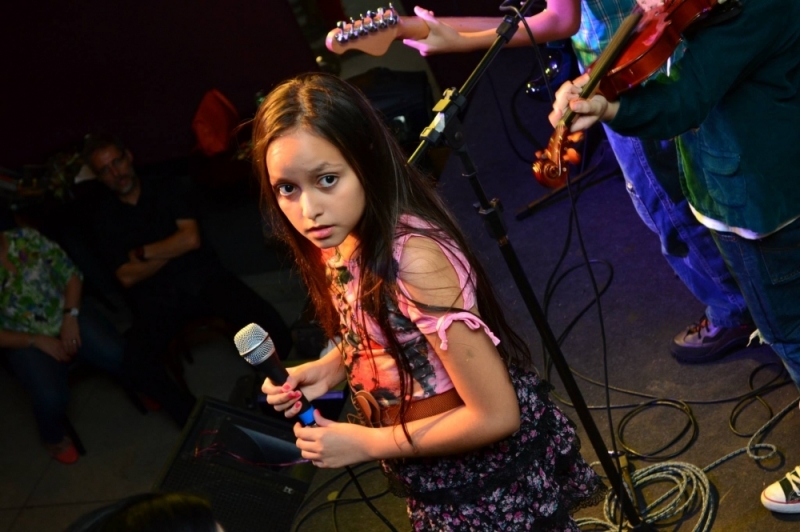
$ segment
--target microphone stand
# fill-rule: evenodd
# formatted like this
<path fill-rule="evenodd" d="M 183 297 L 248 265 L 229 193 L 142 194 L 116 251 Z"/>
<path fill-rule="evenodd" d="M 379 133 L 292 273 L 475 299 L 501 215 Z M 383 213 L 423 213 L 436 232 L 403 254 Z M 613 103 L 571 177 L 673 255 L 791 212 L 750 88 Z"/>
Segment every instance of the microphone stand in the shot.
<path fill-rule="evenodd" d="M 641 519 L 623 484 L 619 471 L 615 465 L 560 348 L 556 338 L 529 283 L 519 259 L 513 248 L 500 213 L 503 207 L 498 199 L 488 199 L 477 177 L 477 169 L 466 148 L 463 130 L 458 114 L 466 106 L 466 96 L 473 88 L 502 47 L 507 44 L 516 31 L 520 22 L 520 14 L 527 13 L 532 0 L 527 0 L 515 15 L 507 15 L 496 31 L 499 35 L 460 89 L 452 88 L 445 90 L 442 98 L 434 107 L 435 118 L 420 134 L 421 142 L 408 160 L 409 164 L 415 164 L 429 147 L 436 144 L 443 138 L 448 146 L 458 154 L 463 168 L 462 175 L 468 179 L 478 200 L 475 207 L 490 236 L 497 240 L 501 252 L 513 277 L 514 281 L 550 355 L 592 445 L 617 497 L 623 512 L 635 532 L 654 532 L 655 528 Z"/>

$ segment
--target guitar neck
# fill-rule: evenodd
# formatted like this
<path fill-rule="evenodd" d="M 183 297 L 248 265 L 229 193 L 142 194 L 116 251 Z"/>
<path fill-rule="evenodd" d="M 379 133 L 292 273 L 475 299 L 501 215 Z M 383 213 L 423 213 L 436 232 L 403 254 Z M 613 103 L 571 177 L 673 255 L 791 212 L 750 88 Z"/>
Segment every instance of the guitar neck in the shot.
<path fill-rule="evenodd" d="M 395 40 L 410 39 L 418 40 L 426 38 L 429 33 L 429 28 L 424 20 L 415 16 L 400 16 L 397 26 L 397 32 L 394 38 Z"/>
<path fill-rule="evenodd" d="M 499 19 L 495 17 L 438 17 L 437 21 L 450 27 L 460 33 L 470 33 L 490 30 L 493 31 L 497 29 Z M 408 31 L 408 35 L 398 36 L 399 39 L 409 38 L 414 39 L 422 39 L 428 36 L 429 30 L 425 21 L 419 17 L 413 16 L 399 16 L 400 23 L 410 28 L 401 32 Z"/>

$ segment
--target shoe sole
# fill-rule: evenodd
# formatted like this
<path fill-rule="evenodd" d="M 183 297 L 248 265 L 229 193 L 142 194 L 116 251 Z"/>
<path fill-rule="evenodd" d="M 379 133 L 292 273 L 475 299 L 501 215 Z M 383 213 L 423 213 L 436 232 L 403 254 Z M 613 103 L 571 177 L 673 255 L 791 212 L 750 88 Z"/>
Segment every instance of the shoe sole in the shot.
<path fill-rule="evenodd" d="M 792 514 L 800 514 L 800 502 L 792 503 L 783 503 L 769 499 L 765 495 L 762 491 L 761 498 L 761 503 L 769 510 L 777 513 Z"/>
<path fill-rule="evenodd" d="M 687 348 L 683 348 L 673 345 L 671 349 L 671 353 L 674 358 L 681 363 L 696 364 L 711 362 L 721 359 L 737 351 L 744 349 L 747 345 L 749 338 L 737 338 L 732 340 L 726 344 L 701 355 L 697 355 L 697 349 Z"/>

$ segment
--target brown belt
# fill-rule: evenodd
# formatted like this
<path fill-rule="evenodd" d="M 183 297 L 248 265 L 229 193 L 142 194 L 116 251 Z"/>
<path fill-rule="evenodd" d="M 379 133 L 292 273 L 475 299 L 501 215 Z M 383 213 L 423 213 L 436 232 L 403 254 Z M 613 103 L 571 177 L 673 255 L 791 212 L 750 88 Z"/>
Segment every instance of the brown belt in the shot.
<path fill-rule="evenodd" d="M 433 416 L 450 410 L 464 404 L 456 389 L 452 388 L 446 392 L 426 398 L 414 401 L 409 404 L 405 416 L 405 421 L 409 422 Z M 381 409 L 381 422 L 382 426 L 391 426 L 399 423 L 400 405 L 386 407 Z"/>

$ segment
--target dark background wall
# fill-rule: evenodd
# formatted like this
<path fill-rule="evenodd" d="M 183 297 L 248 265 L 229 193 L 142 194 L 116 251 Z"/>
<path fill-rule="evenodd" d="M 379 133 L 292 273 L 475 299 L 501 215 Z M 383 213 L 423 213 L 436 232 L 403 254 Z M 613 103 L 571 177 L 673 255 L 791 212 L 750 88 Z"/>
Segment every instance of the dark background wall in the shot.
<path fill-rule="evenodd" d="M 295 73 L 316 69 L 316 63 L 286 0 L 186 0 L 138 1 L 82 0 L 67 2 L 56 0 L 35 0 L 28 2 L 9 2 L 0 9 L 0 77 L 0 166 L 18 170 L 24 164 L 40 163 L 55 152 L 76 147 L 87 132 L 106 131 L 120 135 L 135 151 L 137 163 L 158 162 L 188 155 L 195 143 L 190 124 L 203 94 L 214 87 L 223 92 L 246 119 L 255 111 L 255 93 Z"/>

